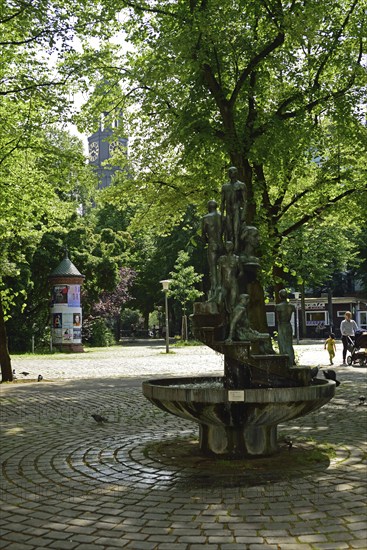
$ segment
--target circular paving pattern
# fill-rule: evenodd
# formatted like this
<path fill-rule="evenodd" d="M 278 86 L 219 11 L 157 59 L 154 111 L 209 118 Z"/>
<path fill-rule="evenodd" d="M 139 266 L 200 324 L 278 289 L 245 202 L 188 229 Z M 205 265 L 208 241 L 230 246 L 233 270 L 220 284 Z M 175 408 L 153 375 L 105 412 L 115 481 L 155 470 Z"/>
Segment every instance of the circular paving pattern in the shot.
<path fill-rule="evenodd" d="M 365 428 L 367 417 L 367 406 L 358 406 L 363 380 L 362 376 L 351 381 L 346 376 L 334 400 L 318 411 L 280 426 L 281 451 L 275 457 L 235 461 L 219 460 L 201 456 L 198 447 L 196 425 L 162 412 L 142 397 L 140 385 L 128 385 L 121 380 L 111 384 L 101 382 L 99 387 L 84 383 L 7 386 L 2 393 L 2 488 L 4 524 L 10 525 L 12 517 L 18 518 L 16 528 L 10 529 L 4 525 L 9 550 L 17 543 L 24 548 L 83 548 L 83 544 L 102 549 L 115 546 L 153 550 L 163 544 L 190 549 L 192 545 L 205 544 L 225 549 L 225 544 L 238 544 L 238 548 L 280 547 L 288 550 L 287 544 L 305 548 L 363 548 L 366 533 L 362 518 L 365 493 Z M 108 423 L 98 424 L 89 416 L 95 412 L 107 417 Z M 282 442 L 285 435 L 292 437 L 293 446 L 291 450 Z"/>

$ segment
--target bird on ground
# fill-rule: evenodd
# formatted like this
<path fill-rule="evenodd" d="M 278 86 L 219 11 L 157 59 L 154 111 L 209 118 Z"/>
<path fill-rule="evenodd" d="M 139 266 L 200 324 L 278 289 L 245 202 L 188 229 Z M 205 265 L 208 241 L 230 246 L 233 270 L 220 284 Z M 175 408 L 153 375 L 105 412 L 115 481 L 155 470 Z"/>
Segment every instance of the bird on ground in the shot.
<path fill-rule="evenodd" d="M 292 439 L 288 436 L 284 438 L 284 442 L 287 444 L 288 448 L 288 450 L 292 450 L 291 449 L 293 445 L 293 443 Z"/>
<path fill-rule="evenodd" d="M 24 371 L 20 373 L 23 375 L 26 376 L 30 375 L 29 374 L 29 372 Z"/>
<path fill-rule="evenodd" d="M 108 420 L 104 417 L 100 415 L 96 414 L 91 414 L 92 418 L 98 423 L 108 422 Z"/>
<path fill-rule="evenodd" d="M 334 381 L 336 382 L 336 386 L 338 386 L 340 385 L 340 381 L 337 380 L 335 371 L 331 369 L 326 369 L 328 370 L 323 371 L 324 377 L 328 380 Z"/>
<path fill-rule="evenodd" d="M 311 368 L 311 377 L 312 379 L 317 377 L 317 375 L 319 371 L 319 367 L 315 367 Z"/>
<path fill-rule="evenodd" d="M 13 375 L 17 374 L 16 373 L 15 369 L 13 369 Z"/>
<path fill-rule="evenodd" d="M 37 380 L 39 382 L 43 380 L 43 376 L 40 374 L 39 373 Z"/>
<path fill-rule="evenodd" d="M 366 400 L 366 397 L 364 396 L 360 396 L 359 399 L 359 405 L 364 405 Z"/>

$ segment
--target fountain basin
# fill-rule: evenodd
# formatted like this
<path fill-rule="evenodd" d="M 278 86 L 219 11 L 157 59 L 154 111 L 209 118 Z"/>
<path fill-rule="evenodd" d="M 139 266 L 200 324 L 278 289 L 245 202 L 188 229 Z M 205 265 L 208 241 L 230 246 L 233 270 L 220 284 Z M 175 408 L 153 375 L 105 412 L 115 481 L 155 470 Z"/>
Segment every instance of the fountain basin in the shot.
<path fill-rule="evenodd" d="M 157 379 L 143 382 L 143 395 L 161 409 L 174 415 L 199 423 L 200 447 L 203 453 L 234 458 L 268 456 L 277 452 L 277 424 L 302 416 L 323 406 L 334 396 L 336 384 L 329 380 L 314 379 L 311 385 L 302 387 L 258 388 L 231 391 L 223 388 L 223 377 L 187 377 L 183 378 Z"/>

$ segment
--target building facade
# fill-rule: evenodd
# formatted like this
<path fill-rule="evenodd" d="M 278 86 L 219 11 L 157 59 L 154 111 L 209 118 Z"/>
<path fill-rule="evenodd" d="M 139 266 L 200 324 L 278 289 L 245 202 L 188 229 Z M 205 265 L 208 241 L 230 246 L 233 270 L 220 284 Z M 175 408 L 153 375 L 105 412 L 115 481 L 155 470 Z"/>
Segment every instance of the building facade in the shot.
<path fill-rule="evenodd" d="M 298 310 L 298 320 L 300 324 L 302 336 L 306 338 L 322 338 L 327 337 L 330 331 L 334 332 L 337 338 L 340 338 L 340 325 L 344 317 L 346 311 L 351 311 L 353 317 L 361 329 L 367 331 L 367 298 L 347 297 L 332 297 L 331 304 L 329 304 L 328 296 L 322 296 L 318 298 L 308 297 L 304 299 L 304 310 L 301 309 L 301 299 L 289 298 L 289 302 L 295 305 Z M 270 333 L 272 333 L 277 330 L 276 316 L 275 311 L 275 303 L 271 302 L 266 305 L 267 320 Z M 293 313 L 291 321 L 294 335 L 296 335 L 297 318 Z M 302 325 L 302 319 L 305 323 L 305 326 Z"/>

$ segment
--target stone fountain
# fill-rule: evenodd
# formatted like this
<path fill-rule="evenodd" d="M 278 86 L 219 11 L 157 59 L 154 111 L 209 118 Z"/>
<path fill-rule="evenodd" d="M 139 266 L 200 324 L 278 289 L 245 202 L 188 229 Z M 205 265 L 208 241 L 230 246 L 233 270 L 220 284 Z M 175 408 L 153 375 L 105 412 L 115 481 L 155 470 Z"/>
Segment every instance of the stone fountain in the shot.
<path fill-rule="evenodd" d="M 304 415 L 325 405 L 335 394 L 335 381 L 317 379 L 310 368 L 295 365 L 292 341 L 292 329 L 290 321 L 294 308 L 288 301 L 284 290 L 279 293 L 281 300 L 277 307 L 279 355 L 274 352 L 268 332 L 261 332 L 256 325 L 264 308 L 259 307 L 259 293 L 258 272 L 261 264 L 256 254 L 259 244 L 258 229 L 246 224 L 246 185 L 237 180 L 237 170 L 233 167 L 228 170 L 230 181 L 222 186 L 221 212 L 218 213 L 216 201 L 208 201 L 208 213 L 203 217 L 202 230 L 206 243 L 210 278 L 210 288 L 207 301 L 194 304 L 192 324 L 195 337 L 224 356 L 224 377 L 192 377 L 151 380 L 143 383 L 143 394 L 154 404 L 165 411 L 195 422 L 199 424 L 200 448 L 204 454 L 236 459 L 271 455 L 278 451 L 277 430 L 278 424 Z"/>

